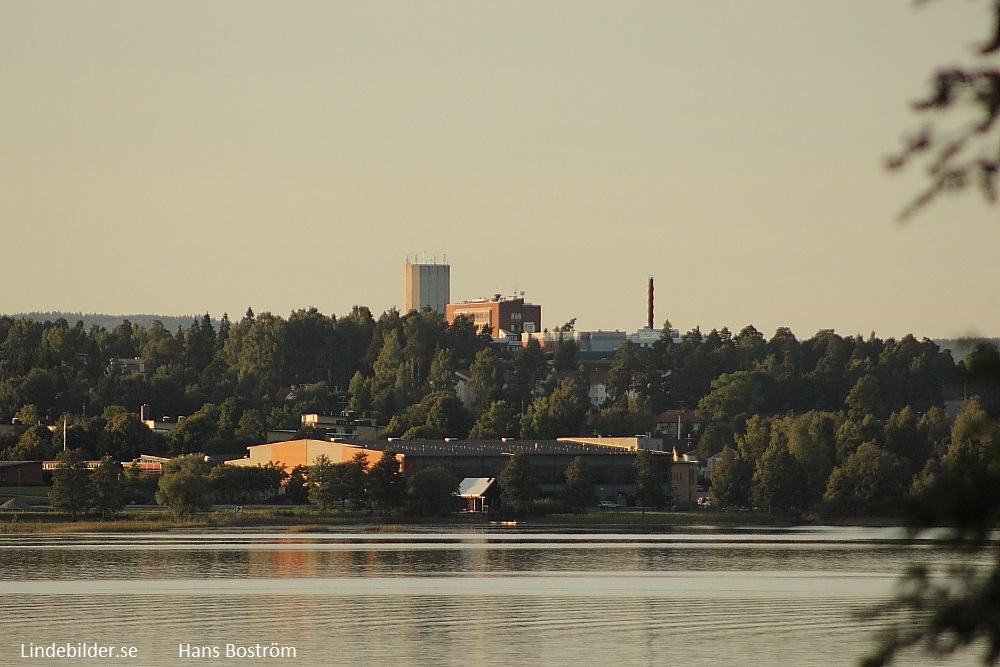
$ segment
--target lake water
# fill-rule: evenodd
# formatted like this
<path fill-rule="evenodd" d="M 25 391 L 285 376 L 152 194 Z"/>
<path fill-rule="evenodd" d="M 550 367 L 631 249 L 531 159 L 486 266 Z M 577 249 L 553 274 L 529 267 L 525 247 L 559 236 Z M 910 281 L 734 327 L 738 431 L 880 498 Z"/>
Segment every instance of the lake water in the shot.
<path fill-rule="evenodd" d="M 694 531 L 677 534 L 562 534 L 498 528 L 456 531 L 212 534 L 0 536 L 0 597 L 3 607 L 0 665 L 93 664 L 165 665 L 198 664 L 417 666 L 663 666 L 852 665 L 871 644 L 872 623 L 859 620 L 857 614 L 891 593 L 896 577 L 908 563 L 942 558 L 936 550 L 903 543 L 898 532 L 886 529 L 799 529 L 763 532 Z M 106 645 L 119 652 L 134 645 L 136 658 L 45 658 L 45 651 L 94 651 Z M 896 664 L 938 664 L 910 655 Z M 947 664 L 975 664 L 972 654 Z M 252 657 L 257 653 L 283 653 L 284 657 Z"/>

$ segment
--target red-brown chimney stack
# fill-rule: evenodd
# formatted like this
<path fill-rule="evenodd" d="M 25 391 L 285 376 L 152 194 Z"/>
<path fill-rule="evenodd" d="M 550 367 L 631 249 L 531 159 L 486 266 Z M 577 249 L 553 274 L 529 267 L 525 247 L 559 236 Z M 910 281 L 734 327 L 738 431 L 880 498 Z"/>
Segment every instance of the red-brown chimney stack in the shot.
<path fill-rule="evenodd" d="M 651 275 L 648 280 L 648 316 L 647 325 L 649 329 L 654 329 L 654 281 Z"/>

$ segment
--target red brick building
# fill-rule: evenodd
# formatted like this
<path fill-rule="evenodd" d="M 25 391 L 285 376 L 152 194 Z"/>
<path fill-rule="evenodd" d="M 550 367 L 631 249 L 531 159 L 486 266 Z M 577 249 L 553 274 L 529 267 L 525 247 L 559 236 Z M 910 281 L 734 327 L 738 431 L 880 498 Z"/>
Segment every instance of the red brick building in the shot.
<path fill-rule="evenodd" d="M 42 461 L 4 461 L 0 463 L 0 486 L 34 486 L 43 484 Z"/>
<path fill-rule="evenodd" d="M 493 335 L 503 331 L 519 334 L 523 332 L 541 332 L 541 305 L 526 303 L 522 297 L 506 297 L 496 294 L 491 298 L 487 298 L 446 305 L 446 321 L 451 325 L 459 315 L 470 317 L 478 330 L 489 326 Z"/>

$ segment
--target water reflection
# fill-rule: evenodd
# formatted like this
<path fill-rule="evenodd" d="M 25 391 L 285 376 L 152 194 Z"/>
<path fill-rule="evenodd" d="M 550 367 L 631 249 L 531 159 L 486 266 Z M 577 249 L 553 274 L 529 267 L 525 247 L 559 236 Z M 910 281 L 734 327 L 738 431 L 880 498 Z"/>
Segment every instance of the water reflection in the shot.
<path fill-rule="evenodd" d="M 300 647 L 302 665 L 535 665 L 682 664 L 695 666 L 797 664 L 848 665 L 867 644 L 870 630 L 852 615 L 887 593 L 904 563 L 939 558 L 934 551 L 902 542 L 892 531 L 854 529 L 652 535 L 428 531 L 391 535 L 356 533 L 297 535 L 268 534 L 0 536 L 0 593 L 7 604 L 21 612 L 6 623 L 12 641 L 123 641 L 126 636 L 141 638 L 146 664 L 173 664 L 177 642 L 280 641 Z M 8 654 L 0 654 L 0 665 L 12 664 Z"/>
<path fill-rule="evenodd" d="M 227 534 L 200 536 L 81 537 L 75 542 L 66 536 L 0 537 L 0 565 L 10 580 L 65 579 L 279 578 L 465 574 L 474 573 L 583 572 L 714 572 L 734 570 L 744 572 L 781 571 L 877 572 L 893 575 L 915 560 L 935 559 L 937 552 L 890 539 L 858 538 L 853 530 L 839 540 L 783 533 L 779 536 L 735 534 L 687 537 L 669 536 L 578 536 L 500 533 L 488 536 L 447 533 L 429 537 L 425 534 L 402 535 L 380 538 L 369 535 L 299 536 Z"/>

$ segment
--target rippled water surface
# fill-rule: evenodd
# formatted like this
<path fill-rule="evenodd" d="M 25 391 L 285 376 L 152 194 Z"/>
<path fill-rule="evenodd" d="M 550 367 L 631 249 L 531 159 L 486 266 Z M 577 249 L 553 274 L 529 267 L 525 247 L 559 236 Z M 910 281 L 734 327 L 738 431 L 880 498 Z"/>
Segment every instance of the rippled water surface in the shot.
<path fill-rule="evenodd" d="M 53 664 L 107 664 L 107 660 L 53 660 L 20 658 L 21 643 L 42 646 L 72 642 L 136 645 L 140 654 L 134 665 L 218 664 L 527 666 L 532 665 L 740 665 L 852 665 L 871 643 L 872 626 L 855 615 L 891 593 L 894 580 L 908 563 L 941 558 L 927 546 L 904 544 L 895 531 L 872 529 L 818 529 L 736 533 L 697 532 L 661 535 L 561 534 L 498 529 L 463 532 L 424 531 L 408 533 L 89 535 L 0 536 L 0 592 L 4 610 L 0 665 Z M 295 648 L 295 659 L 189 658 L 179 654 L 179 646 L 268 645 Z M 975 664 L 971 654 L 948 664 Z M 935 664 L 915 658 L 897 664 Z"/>

